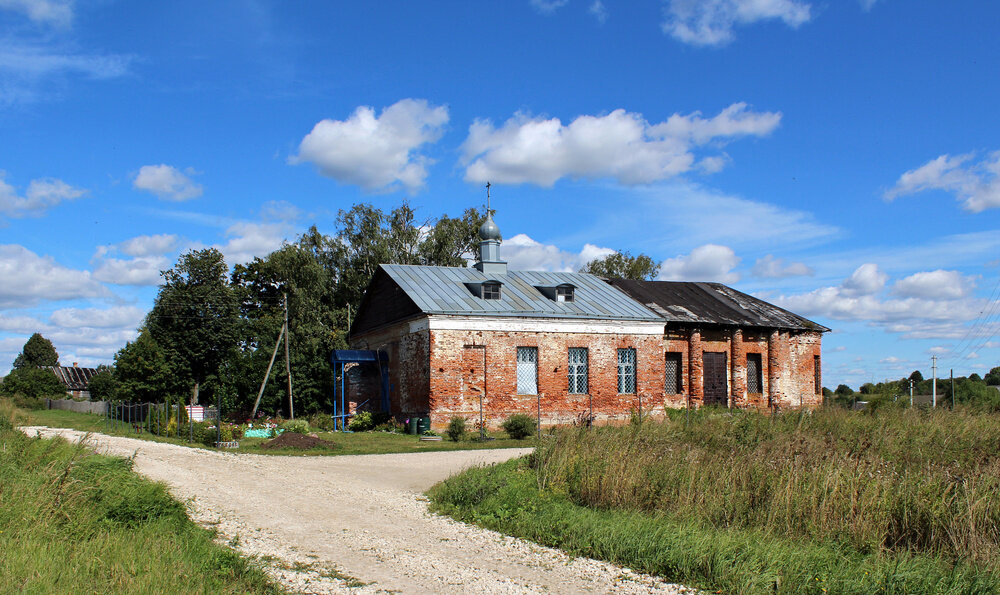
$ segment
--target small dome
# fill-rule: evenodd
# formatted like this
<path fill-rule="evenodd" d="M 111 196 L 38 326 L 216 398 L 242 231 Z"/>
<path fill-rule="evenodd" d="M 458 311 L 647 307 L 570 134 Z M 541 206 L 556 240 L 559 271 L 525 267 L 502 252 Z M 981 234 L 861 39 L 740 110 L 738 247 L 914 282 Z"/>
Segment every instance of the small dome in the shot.
<path fill-rule="evenodd" d="M 492 219 L 492 215 L 488 214 L 487 218 L 481 226 L 479 230 L 479 236 L 482 241 L 492 240 L 501 241 L 501 236 L 499 229 Z"/>

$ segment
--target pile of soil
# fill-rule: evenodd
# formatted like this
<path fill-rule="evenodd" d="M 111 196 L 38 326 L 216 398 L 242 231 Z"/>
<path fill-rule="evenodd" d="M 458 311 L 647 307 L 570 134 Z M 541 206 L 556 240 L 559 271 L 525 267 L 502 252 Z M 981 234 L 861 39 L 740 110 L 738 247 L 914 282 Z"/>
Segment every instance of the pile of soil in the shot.
<path fill-rule="evenodd" d="M 268 449 L 291 448 L 305 450 L 317 448 L 330 449 L 337 447 L 334 443 L 314 436 L 288 432 L 284 432 L 278 436 L 260 444 L 261 448 Z"/>

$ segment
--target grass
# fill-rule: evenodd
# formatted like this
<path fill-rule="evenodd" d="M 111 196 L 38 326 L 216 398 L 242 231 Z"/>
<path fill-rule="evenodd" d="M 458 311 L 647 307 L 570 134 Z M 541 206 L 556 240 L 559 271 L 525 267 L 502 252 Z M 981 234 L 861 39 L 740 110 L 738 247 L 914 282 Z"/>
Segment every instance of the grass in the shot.
<path fill-rule="evenodd" d="M 132 460 L 94 455 L 86 447 L 59 439 L 30 438 L 16 429 L 12 420 L 25 421 L 8 403 L 0 403 L 0 592 L 52 593 L 103 592 L 160 593 L 282 593 L 261 570 L 234 551 L 212 542 L 213 534 L 189 520 L 183 505 L 169 496 L 164 486 L 141 478 L 131 470 Z"/>
<path fill-rule="evenodd" d="M 684 583 L 729 592 L 968 593 L 1000 591 L 1000 466 L 994 458 L 1000 443 L 1000 416 L 959 412 L 902 411 L 894 409 L 865 414 L 829 409 L 811 415 L 698 412 L 686 423 L 683 414 L 637 426 L 567 429 L 545 443 L 530 457 L 494 468 L 474 470 L 440 484 L 429 493 L 436 509 L 461 519 L 565 549 L 571 553 L 601 558 Z"/>
<path fill-rule="evenodd" d="M 528 440 L 512 440 L 501 434 L 493 434 L 494 440 L 483 442 L 466 439 L 456 443 L 446 439 L 439 442 L 421 441 L 414 435 L 380 432 L 359 432 L 353 433 L 319 432 L 318 436 L 335 444 L 333 449 L 322 449 L 300 450 L 288 448 L 278 449 L 264 449 L 259 446 L 267 440 L 263 438 L 241 438 L 239 449 L 226 452 L 277 455 L 311 455 L 315 456 L 381 454 L 479 449 L 488 448 L 513 448 L 534 446 L 535 442 Z M 104 416 L 60 410 L 25 410 L 26 425 L 34 425 L 74 429 L 87 432 L 95 432 L 200 448 L 206 448 L 199 443 L 190 443 L 185 439 L 161 437 L 150 433 L 125 430 L 110 431 L 105 428 Z"/>

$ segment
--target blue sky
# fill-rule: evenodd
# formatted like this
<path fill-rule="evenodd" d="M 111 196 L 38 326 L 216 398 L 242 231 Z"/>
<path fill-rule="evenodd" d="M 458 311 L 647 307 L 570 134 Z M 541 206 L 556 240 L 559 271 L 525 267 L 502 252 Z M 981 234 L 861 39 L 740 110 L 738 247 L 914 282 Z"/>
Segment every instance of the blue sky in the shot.
<path fill-rule="evenodd" d="M 643 252 L 662 262 L 662 279 L 722 281 L 834 328 L 824 339 L 824 383 L 832 387 L 930 371 L 930 358 L 962 375 L 1000 365 L 1000 120 L 995 113 L 1000 90 L 1000 5 L 993 2 L 905 2 L 901 0 L 512 0 L 505 2 L 172 2 L 0 0 L 0 373 L 6 371 L 28 336 L 37 330 L 54 341 L 64 363 L 108 363 L 141 322 L 155 295 L 160 272 L 191 247 L 219 246 L 231 264 L 264 255 L 313 224 L 332 235 L 337 211 L 366 200 L 386 210 L 408 199 L 422 220 L 482 205 L 486 180 L 490 180 L 506 258 L 519 268 L 573 270 L 613 249 Z"/>

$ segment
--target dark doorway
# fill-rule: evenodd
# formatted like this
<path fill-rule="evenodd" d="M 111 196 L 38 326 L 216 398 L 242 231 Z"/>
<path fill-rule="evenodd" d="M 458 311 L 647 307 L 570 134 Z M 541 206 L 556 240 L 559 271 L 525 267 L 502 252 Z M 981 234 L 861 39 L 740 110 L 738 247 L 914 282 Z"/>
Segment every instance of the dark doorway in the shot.
<path fill-rule="evenodd" d="M 728 402 L 727 363 L 726 352 L 704 352 L 703 357 L 704 383 L 704 405 L 721 405 L 726 406 Z"/>

